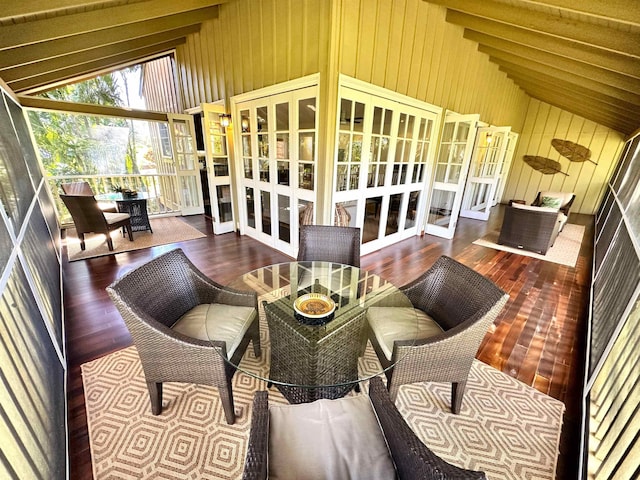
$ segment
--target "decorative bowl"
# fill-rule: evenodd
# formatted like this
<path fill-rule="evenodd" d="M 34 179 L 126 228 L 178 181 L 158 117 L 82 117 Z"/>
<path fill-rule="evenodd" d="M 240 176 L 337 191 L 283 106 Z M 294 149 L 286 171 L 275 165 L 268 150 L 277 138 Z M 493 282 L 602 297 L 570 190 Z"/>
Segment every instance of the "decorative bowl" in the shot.
<path fill-rule="evenodd" d="M 296 313 L 307 318 L 323 318 L 332 314 L 336 307 L 335 302 L 329 297 L 325 295 L 317 293 L 308 293 L 297 298 L 294 302 L 293 307 Z"/>

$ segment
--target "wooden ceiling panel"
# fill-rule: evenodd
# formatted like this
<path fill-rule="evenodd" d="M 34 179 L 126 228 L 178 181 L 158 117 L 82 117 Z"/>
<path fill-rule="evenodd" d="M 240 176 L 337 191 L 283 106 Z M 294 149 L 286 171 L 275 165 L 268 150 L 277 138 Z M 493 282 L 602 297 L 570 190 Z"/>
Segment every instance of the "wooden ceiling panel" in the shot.
<path fill-rule="evenodd" d="M 639 108 L 640 104 L 640 2 L 624 0 L 505 0 L 424 0 L 447 8 L 446 17 L 448 22 L 463 27 L 464 37 L 477 44 L 479 51 L 487 54 L 491 62 L 495 63 L 521 88 L 532 97 L 597 122 L 629 135 L 640 126 Z"/>
<path fill-rule="evenodd" d="M 54 58 L 142 37 L 148 37 L 149 35 L 193 25 L 200 25 L 203 21 L 217 17 L 218 11 L 217 5 L 205 8 L 199 9 L 162 18 L 148 20 L 67 37 L 51 39 L 43 42 L 13 48 L 2 51 L 0 57 L 0 69 L 5 69 L 14 66 L 40 62 L 47 59 Z"/>

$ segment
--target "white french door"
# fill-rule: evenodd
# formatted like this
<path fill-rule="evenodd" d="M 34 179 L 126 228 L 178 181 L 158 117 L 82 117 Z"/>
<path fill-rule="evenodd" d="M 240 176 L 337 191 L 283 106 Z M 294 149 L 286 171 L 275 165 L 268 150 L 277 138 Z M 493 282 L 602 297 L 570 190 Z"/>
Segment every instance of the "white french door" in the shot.
<path fill-rule="evenodd" d="M 173 156 L 176 170 L 179 196 L 181 204 L 181 215 L 204 214 L 204 207 L 195 135 L 194 119 L 188 114 L 168 114 L 169 128 L 172 142 Z"/>
<path fill-rule="evenodd" d="M 463 115 L 448 111 L 445 116 L 443 129 L 437 157 L 429 207 L 427 214 L 426 233 L 450 239 L 453 238 L 462 203 L 462 199 L 475 139 L 479 114 Z"/>
<path fill-rule="evenodd" d="M 496 188 L 496 192 L 494 196 L 493 203 L 494 206 L 501 201 L 510 169 L 512 160 L 515 153 L 515 149 L 519 136 L 520 135 L 514 132 L 509 132 L 507 139 L 507 145 L 504 159 L 501 165 L 499 178 L 498 179 L 498 184 Z"/>
<path fill-rule="evenodd" d="M 207 176 L 211 206 L 212 226 L 215 234 L 227 233 L 234 230 L 230 168 L 227 139 L 225 128 L 220 124 L 220 115 L 225 113 L 224 106 L 219 104 L 206 103 L 202 104 L 204 139 L 206 159 Z"/>
<path fill-rule="evenodd" d="M 240 231 L 291 256 L 297 254 L 299 217 L 304 207 L 315 202 L 317 167 L 317 86 L 310 86 L 287 92 L 275 93 L 262 98 L 235 103 L 235 140 L 240 153 L 237 165 L 240 193 Z"/>
<path fill-rule="evenodd" d="M 434 154 L 434 138 L 437 132 L 441 109 L 426 104 L 423 110 L 391 98 L 343 86 L 341 90 L 335 158 L 334 203 L 343 206 L 350 215 L 350 225 L 360 227 L 362 231 L 361 253 L 366 254 L 419 233 L 424 223 L 425 195 Z"/>
<path fill-rule="evenodd" d="M 460 216 L 468 218 L 480 219 L 486 221 L 490 213 L 490 209 L 493 205 L 496 191 L 501 172 L 501 167 L 505 157 L 508 137 L 511 127 L 480 127 L 477 132 L 471 163 L 471 168 L 465 189 Z"/>

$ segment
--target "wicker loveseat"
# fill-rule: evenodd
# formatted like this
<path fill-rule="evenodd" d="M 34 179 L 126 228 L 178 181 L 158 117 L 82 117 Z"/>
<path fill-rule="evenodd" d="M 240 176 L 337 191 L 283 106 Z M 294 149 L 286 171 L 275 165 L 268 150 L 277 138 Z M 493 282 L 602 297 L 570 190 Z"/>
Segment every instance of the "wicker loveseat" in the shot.
<path fill-rule="evenodd" d="M 458 479 L 487 479 L 483 472 L 462 469 L 443 460 L 422 443 L 407 424 L 389 397 L 381 378 L 375 377 L 369 381 L 369 398 L 365 395 L 356 395 L 334 400 L 324 399 L 301 405 L 269 405 L 267 391 L 256 392 L 254 399 L 251 429 L 243 476 L 243 480 L 304 478 L 309 479 L 398 479 L 402 480 L 427 479 L 449 480 Z"/>
<path fill-rule="evenodd" d="M 554 242 L 566 219 L 566 215 L 554 208 L 521 205 L 515 203 L 511 206 L 505 207 L 504 217 L 498 240 L 498 244 L 526 250 L 545 255 Z"/>

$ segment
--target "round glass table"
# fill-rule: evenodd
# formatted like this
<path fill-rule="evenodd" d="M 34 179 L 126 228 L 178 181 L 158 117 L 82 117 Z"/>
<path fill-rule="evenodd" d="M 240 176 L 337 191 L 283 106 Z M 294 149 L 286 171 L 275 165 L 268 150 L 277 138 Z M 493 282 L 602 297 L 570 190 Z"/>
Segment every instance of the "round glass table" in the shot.
<path fill-rule="evenodd" d="M 276 386 L 290 403 L 308 402 L 320 398 L 340 398 L 356 387 L 359 382 L 385 372 L 372 351 L 365 355 L 369 330 L 366 318 L 366 310 L 372 306 L 413 308 L 410 300 L 394 285 L 376 275 L 352 266 L 325 262 L 293 262 L 266 266 L 242 275 L 229 284 L 230 288 L 258 293 L 262 354 L 260 359 L 249 353 L 233 365 L 241 371 Z M 319 302 L 327 304 L 327 309 Z M 404 329 L 406 335 L 406 317 Z"/>

